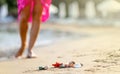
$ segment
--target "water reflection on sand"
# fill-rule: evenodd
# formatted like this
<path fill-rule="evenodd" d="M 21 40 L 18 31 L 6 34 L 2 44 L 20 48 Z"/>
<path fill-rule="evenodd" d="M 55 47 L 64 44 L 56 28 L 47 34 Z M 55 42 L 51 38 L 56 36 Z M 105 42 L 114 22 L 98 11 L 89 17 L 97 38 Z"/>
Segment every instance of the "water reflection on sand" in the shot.
<path fill-rule="evenodd" d="M 77 34 L 69 32 L 63 32 L 56 30 L 57 31 L 49 30 L 41 30 L 41 31 L 38 38 L 36 43 L 35 46 L 45 46 L 59 41 L 69 39 L 77 39 L 81 37 L 81 38 L 86 37 L 89 35 L 81 34 Z M 20 44 L 20 40 L 19 33 L 15 31 L 16 32 L 11 31 L 13 32 L 4 31 L 0 31 L 0 58 L 3 57 L 7 56 L 5 57 L 12 56 L 10 53 L 14 53 L 15 52 L 18 47 L 19 49 Z M 4 57 L 3 59 L 5 59 Z M 28 38 L 29 40 L 29 37 Z"/>

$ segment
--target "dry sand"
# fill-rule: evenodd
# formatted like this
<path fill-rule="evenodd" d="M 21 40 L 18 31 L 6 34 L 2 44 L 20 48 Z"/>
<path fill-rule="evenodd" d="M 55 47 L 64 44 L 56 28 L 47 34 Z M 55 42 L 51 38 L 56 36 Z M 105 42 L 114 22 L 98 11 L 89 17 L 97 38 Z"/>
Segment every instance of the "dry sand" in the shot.
<path fill-rule="evenodd" d="M 47 29 L 58 30 L 66 32 L 71 32 L 79 34 L 84 33 L 84 34 L 88 34 L 90 36 L 80 39 L 82 38 L 71 40 L 66 40 L 51 44 L 47 46 L 42 47 L 38 47 L 34 48 L 34 52 L 38 55 L 38 58 L 34 59 L 17 59 L 8 61 L 0 62 L 0 74 L 120 74 L 120 34 L 120 29 L 115 27 L 82 27 L 70 25 L 71 26 L 65 25 L 42 25 L 41 29 Z M 77 63 L 82 63 L 84 66 L 81 68 L 71 68 L 59 69 L 51 68 L 51 64 L 52 64 L 56 62 L 60 62 L 67 63 L 72 60 L 75 61 Z M 49 66 L 49 68 L 48 70 L 40 71 L 38 69 L 39 66 L 47 66 L 45 65 Z"/>

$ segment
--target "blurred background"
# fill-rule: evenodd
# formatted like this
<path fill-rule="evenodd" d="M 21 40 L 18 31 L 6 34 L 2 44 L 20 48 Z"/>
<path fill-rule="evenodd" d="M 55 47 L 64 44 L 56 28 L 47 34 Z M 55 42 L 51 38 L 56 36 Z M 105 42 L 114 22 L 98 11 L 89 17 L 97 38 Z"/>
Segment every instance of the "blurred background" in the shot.
<path fill-rule="evenodd" d="M 62 25 L 66 25 L 61 27 L 64 27 L 62 28 L 72 25 L 72 26 L 83 27 L 95 27 L 119 27 L 120 25 L 120 0 L 53 0 L 50 9 L 50 17 L 48 21 L 42 24 L 46 25 L 44 26 L 51 25 L 55 25 L 57 26 Z M 17 15 L 17 4 L 16 0 L 0 0 L 0 58 L 4 57 L 4 56 L 8 56 L 12 55 L 7 53 L 13 53 L 14 50 L 19 48 L 20 44 L 19 32 L 18 28 Z M 74 39 L 87 37 L 90 35 L 82 33 L 78 34 L 70 32 L 65 32 L 57 30 L 43 29 L 41 29 L 40 36 L 39 36 L 35 46 L 42 46 L 50 44 L 56 42 L 61 41 L 59 40 Z M 29 35 L 28 38 L 29 40 Z M 4 59 L 6 58 L 2 58 Z M 7 51 L 9 52 L 6 52 Z"/>
<path fill-rule="evenodd" d="M 50 10 L 51 15 L 49 21 L 49 22 L 53 22 L 57 23 L 55 22 L 64 23 L 62 24 L 67 23 L 81 23 L 79 24 L 84 23 L 82 24 L 93 23 L 88 25 L 102 25 L 102 23 L 106 23 L 103 25 L 110 25 L 110 24 L 119 26 L 119 22 L 120 14 L 119 15 L 120 9 L 120 0 L 53 0 L 52 3 Z M 0 23 L 2 26 L 2 23 L 7 23 L 15 21 L 17 17 L 17 4 L 16 0 L 0 0 Z"/>

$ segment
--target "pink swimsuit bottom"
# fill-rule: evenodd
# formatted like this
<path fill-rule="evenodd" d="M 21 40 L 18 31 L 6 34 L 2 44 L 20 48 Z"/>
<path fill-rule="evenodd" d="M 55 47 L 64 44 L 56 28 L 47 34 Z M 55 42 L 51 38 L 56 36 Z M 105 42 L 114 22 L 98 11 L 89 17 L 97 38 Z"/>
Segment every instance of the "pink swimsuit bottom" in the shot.
<path fill-rule="evenodd" d="M 32 22 L 32 13 L 34 4 L 34 0 L 17 0 L 18 8 L 18 21 L 20 18 L 20 13 L 22 9 L 30 3 L 31 7 L 30 15 L 29 20 L 29 22 Z M 49 15 L 49 8 L 52 0 L 40 0 L 42 5 L 43 9 L 41 20 L 43 22 L 44 22 L 48 19 Z"/>

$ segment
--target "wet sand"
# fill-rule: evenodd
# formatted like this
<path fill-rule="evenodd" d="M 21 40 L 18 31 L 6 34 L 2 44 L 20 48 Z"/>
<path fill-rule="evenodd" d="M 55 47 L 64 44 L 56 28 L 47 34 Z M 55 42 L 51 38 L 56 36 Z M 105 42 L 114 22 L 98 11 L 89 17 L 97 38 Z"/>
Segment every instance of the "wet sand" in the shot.
<path fill-rule="evenodd" d="M 16 59 L 8 61 L 0 62 L 0 74 L 120 74 L 120 34 L 120 29 L 116 27 L 82 27 L 75 25 L 42 25 L 41 29 L 57 30 L 65 32 L 70 32 L 79 34 L 83 33 L 89 35 L 89 37 L 84 38 L 80 39 L 82 38 L 68 40 L 64 40 L 57 43 L 54 43 L 50 45 L 42 47 L 39 46 L 39 47 L 34 48 L 34 52 L 38 55 L 38 58 L 34 59 L 26 59 L 24 58 L 20 59 Z M 75 61 L 77 63 L 82 63 L 84 67 L 80 68 L 71 68 L 59 69 L 51 68 L 51 65 L 56 62 L 62 62 L 67 63 L 72 60 Z M 49 66 L 49 68 L 48 70 L 40 71 L 38 69 L 39 66 Z"/>

